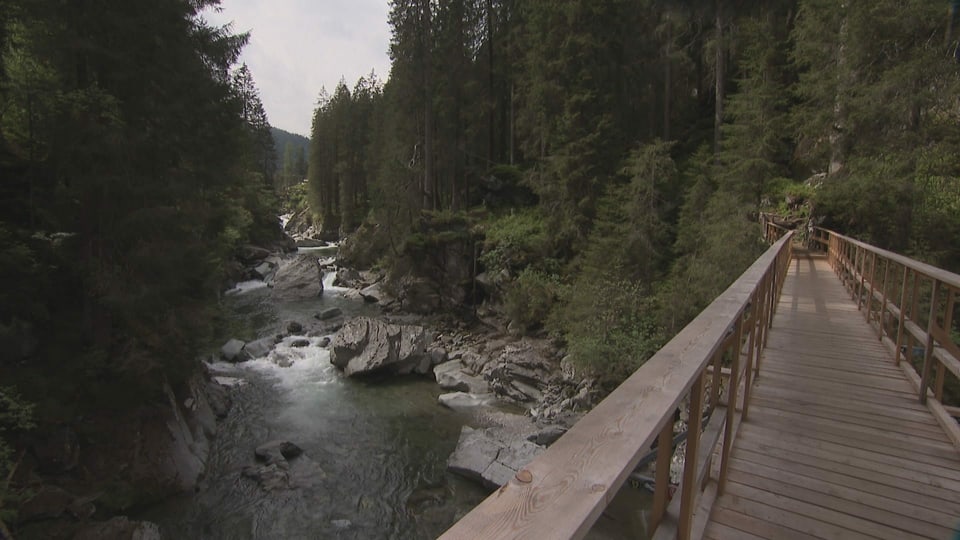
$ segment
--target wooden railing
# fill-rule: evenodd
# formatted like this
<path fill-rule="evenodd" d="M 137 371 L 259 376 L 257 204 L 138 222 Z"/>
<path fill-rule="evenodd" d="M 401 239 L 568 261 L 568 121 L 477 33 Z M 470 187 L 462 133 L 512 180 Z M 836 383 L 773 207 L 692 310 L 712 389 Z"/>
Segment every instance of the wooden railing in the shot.
<path fill-rule="evenodd" d="M 826 250 L 831 264 L 870 324 L 876 329 L 878 338 L 889 347 L 894 363 L 902 368 L 917 392 L 919 401 L 927 405 L 960 450 L 960 428 L 952 416 L 960 416 L 960 408 L 943 404 L 947 376 L 952 376 L 956 384 L 960 379 L 960 348 L 953 333 L 960 283 L 960 275 L 935 267 L 828 230 L 817 228 L 812 239 Z"/>
<path fill-rule="evenodd" d="M 538 539 L 581 538 L 588 532 L 656 439 L 657 443 L 656 477 L 652 520 L 657 538 L 688 538 L 700 536 L 712 497 L 724 490 L 730 452 L 739 421 L 748 416 L 752 381 L 761 368 L 761 354 L 792 254 L 792 231 L 787 231 L 750 268 L 659 351 L 558 440 L 446 532 L 442 539 Z M 677 411 L 686 403 L 687 436 L 681 485 L 670 501 L 669 474 Z M 707 508 L 703 511 L 694 513 L 698 505 Z M 719 468 L 712 460 L 719 455 Z"/>
<path fill-rule="evenodd" d="M 783 226 L 776 223 L 777 215 L 765 213 L 759 213 L 759 220 L 764 231 L 764 237 L 768 244 L 772 244 L 781 238 L 791 230 Z"/>

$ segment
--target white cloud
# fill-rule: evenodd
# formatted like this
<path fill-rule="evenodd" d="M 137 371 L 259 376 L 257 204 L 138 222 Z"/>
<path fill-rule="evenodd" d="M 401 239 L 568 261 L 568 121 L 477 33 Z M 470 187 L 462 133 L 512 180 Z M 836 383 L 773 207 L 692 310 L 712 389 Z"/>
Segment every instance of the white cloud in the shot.
<path fill-rule="evenodd" d="M 222 13 L 207 13 L 206 18 L 215 24 L 232 23 L 235 32 L 251 31 L 251 39 L 241 58 L 250 68 L 258 87 L 271 124 L 277 127 L 308 136 L 314 107 L 322 86 L 332 93 L 342 76 L 351 88 L 358 78 L 374 70 L 380 78 L 385 80 L 390 72 L 388 52 L 390 33 L 387 18 L 389 8 L 387 0 L 221 0 Z"/>

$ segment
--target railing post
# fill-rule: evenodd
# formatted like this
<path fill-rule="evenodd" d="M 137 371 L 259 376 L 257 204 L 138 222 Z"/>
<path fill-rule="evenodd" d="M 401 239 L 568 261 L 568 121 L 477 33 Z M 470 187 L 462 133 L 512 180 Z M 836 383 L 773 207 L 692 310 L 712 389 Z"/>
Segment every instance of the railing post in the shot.
<path fill-rule="evenodd" d="M 681 491 L 681 500 L 678 527 L 678 540 L 689 540 L 691 536 L 692 518 L 699 488 L 696 484 L 697 474 L 697 462 L 702 422 L 702 410 L 704 383 L 704 374 L 702 370 L 697 376 L 691 388 L 687 432 L 686 449 Z"/>
<path fill-rule="evenodd" d="M 670 471 L 673 452 L 673 436 L 674 418 L 672 414 L 667 420 L 660 432 L 658 439 L 657 456 L 654 487 L 655 491 L 651 520 L 651 531 L 656 530 L 664 516 L 667 508 L 670 483 Z"/>
<path fill-rule="evenodd" d="M 724 429 L 724 435 L 721 453 L 721 463 L 717 489 L 718 496 L 724 493 L 727 475 L 730 454 L 732 447 L 733 430 L 739 386 L 740 355 L 741 356 L 744 319 L 744 312 L 738 318 L 730 378 L 728 386 L 726 417 Z"/>
<path fill-rule="evenodd" d="M 741 417 L 741 421 L 746 421 L 748 417 L 748 412 L 751 393 L 753 374 L 753 367 L 756 351 L 755 347 L 758 342 L 758 333 L 763 322 L 758 318 L 760 307 L 760 300 L 762 293 L 762 279 L 760 287 L 756 289 L 753 296 L 750 301 L 749 316 L 749 327 L 748 354 L 744 372 L 745 384 Z"/>
<path fill-rule="evenodd" d="M 900 315 L 899 318 L 897 336 L 894 353 L 894 357 L 895 365 L 899 366 L 901 360 L 900 355 L 901 345 L 902 347 L 905 328 L 906 311 L 907 309 L 906 302 L 910 269 L 905 264 L 903 267 L 903 275 L 901 287 L 901 294 L 899 306 Z"/>
<path fill-rule="evenodd" d="M 870 320 L 873 308 L 873 294 L 875 289 L 876 273 L 876 267 L 877 257 L 875 252 L 871 252 L 870 283 L 869 292 L 866 297 L 866 308 L 865 313 L 866 321 L 869 325 L 871 321 Z"/>
<path fill-rule="evenodd" d="M 933 277 L 933 284 L 931 293 L 929 317 L 928 322 L 924 358 L 922 370 L 921 382 L 919 391 L 920 395 L 920 402 L 926 405 L 927 399 L 927 390 L 929 386 L 933 356 L 933 349 L 934 343 L 933 330 L 936 323 L 937 309 L 940 281 Z"/>
<path fill-rule="evenodd" d="M 884 326 L 886 321 L 888 300 L 888 286 L 890 273 L 890 269 L 892 262 L 890 259 L 885 259 L 883 280 L 881 285 L 882 289 L 882 300 L 880 308 L 879 324 L 878 339 L 882 341 L 884 333 Z"/>
<path fill-rule="evenodd" d="M 944 318 L 944 323 L 943 327 L 945 331 L 946 338 L 951 339 L 950 334 L 953 321 L 953 313 L 955 305 L 955 292 L 953 288 L 945 284 L 948 292 L 948 296 Z M 936 379 L 934 385 L 934 393 L 935 397 L 938 401 L 942 401 L 945 378 L 945 365 L 941 362 L 937 362 L 937 368 Z"/>

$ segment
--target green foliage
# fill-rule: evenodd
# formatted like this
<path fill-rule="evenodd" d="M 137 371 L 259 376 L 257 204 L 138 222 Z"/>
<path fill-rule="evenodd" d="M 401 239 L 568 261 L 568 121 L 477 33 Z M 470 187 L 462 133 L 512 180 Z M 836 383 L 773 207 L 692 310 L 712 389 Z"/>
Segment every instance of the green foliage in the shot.
<path fill-rule="evenodd" d="M 537 208 L 525 208 L 492 219 L 482 226 L 485 237 L 481 261 L 488 272 L 495 274 L 503 270 L 515 273 L 531 265 L 543 267 L 550 254 L 550 243 L 546 230 L 546 221 Z"/>
<path fill-rule="evenodd" d="M 563 287 L 561 308 L 554 310 L 549 319 L 549 327 L 553 332 L 565 336 L 569 353 L 577 364 L 609 383 L 619 383 L 637 369 L 659 348 L 663 341 L 662 333 L 656 324 L 655 313 L 651 308 L 647 290 L 637 282 L 604 278 L 595 280 L 584 275 L 572 285 Z"/>
<path fill-rule="evenodd" d="M 7 480 L 17 464 L 10 441 L 11 436 L 35 428 L 33 417 L 33 406 L 22 399 L 12 387 L 0 387 L 0 524 L 11 521 L 15 514 L 13 510 L 7 508 L 8 504 L 14 500 L 15 496 Z"/>
<path fill-rule="evenodd" d="M 505 294 L 505 304 L 506 312 L 510 319 L 525 332 L 542 326 L 558 298 L 560 286 L 557 276 L 531 268 L 525 268 L 509 286 Z"/>

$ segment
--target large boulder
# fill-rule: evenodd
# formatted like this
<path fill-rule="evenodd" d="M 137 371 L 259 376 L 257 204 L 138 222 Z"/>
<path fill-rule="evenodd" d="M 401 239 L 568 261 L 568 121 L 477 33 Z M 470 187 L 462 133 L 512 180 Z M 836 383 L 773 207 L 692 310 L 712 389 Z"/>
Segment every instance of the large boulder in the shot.
<path fill-rule="evenodd" d="M 232 362 L 240 361 L 245 359 L 241 354 L 245 344 L 243 341 L 236 339 L 231 339 L 220 348 L 220 355 L 224 360 Z"/>
<path fill-rule="evenodd" d="M 282 300 L 294 300 L 319 297 L 323 292 L 323 273 L 315 254 L 303 253 L 282 261 L 278 267 L 272 281 L 272 296 Z"/>
<path fill-rule="evenodd" d="M 397 373 L 410 372 L 417 368 L 423 359 L 428 341 L 426 330 L 420 326 L 391 324 L 361 316 L 350 321 L 339 331 L 332 343 L 331 362 L 349 376 L 387 370 Z"/>
<path fill-rule="evenodd" d="M 512 439 L 498 435 L 495 429 L 490 428 L 481 430 L 463 426 L 456 449 L 449 458 L 447 467 L 450 471 L 481 482 L 488 487 L 495 488 L 504 485 L 535 457 L 542 452 L 544 448 L 524 439 Z"/>
<path fill-rule="evenodd" d="M 469 409 L 479 407 L 489 406 L 496 403 L 496 397 L 493 393 L 475 394 L 464 392 L 452 392 L 454 393 L 441 394 L 438 398 L 438 403 L 453 410 Z"/>
<path fill-rule="evenodd" d="M 269 353 L 275 346 L 275 342 L 274 338 L 269 337 L 263 338 L 247 343 L 243 346 L 242 355 L 244 360 L 250 360 L 267 356 Z"/>
<path fill-rule="evenodd" d="M 556 368 L 544 350 L 526 341 L 505 346 L 496 360 L 483 366 L 483 375 L 495 393 L 503 399 L 519 403 L 540 402 L 543 398 L 543 392 L 554 379 L 559 379 Z"/>
<path fill-rule="evenodd" d="M 477 394 L 483 394 L 490 391 L 489 384 L 481 377 L 469 374 L 464 370 L 464 366 L 460 360 L 453 360 L 440 364 L 434 367 L 434 375 L 437 382 L 441 389 L 454 391 L 467 392 Z"/>

